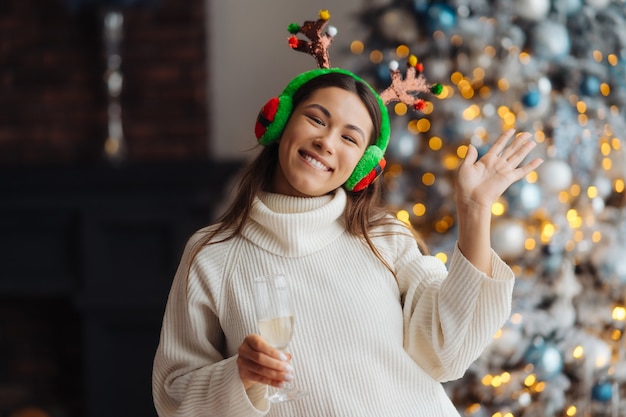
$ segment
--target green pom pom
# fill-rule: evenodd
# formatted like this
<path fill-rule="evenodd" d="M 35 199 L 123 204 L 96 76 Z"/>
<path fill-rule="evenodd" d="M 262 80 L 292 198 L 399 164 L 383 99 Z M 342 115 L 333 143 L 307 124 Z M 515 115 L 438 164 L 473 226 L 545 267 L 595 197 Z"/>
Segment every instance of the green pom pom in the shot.
<path fill-rule="evenodd" d="M 438 84 L 434 84 L 430 89 L 433 94 L 438 95 L 442 93 L 443 87 L 441 84 L 437 83 Z"/>
<path fill-rule="evenodd" d="M 288 30 L 291 34 L 295 34 L 299 33 L 300 29 L 300 25 L 296 23 L 292 23 L 288 25 Z"/>

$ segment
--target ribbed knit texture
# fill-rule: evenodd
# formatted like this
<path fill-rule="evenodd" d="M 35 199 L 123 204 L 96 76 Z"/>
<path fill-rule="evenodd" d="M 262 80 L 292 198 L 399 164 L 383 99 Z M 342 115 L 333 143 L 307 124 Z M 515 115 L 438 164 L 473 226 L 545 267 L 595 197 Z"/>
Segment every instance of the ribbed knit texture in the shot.
<path fill-rule="evenodd" d="M 460 378 L 508 317 L 514 280 L 512 271 L 494 254 L 492 258 L 493 277 L 489 278 L 471 265 L 457 249 L 451 257 L 449 271 L 434 257 L 421 255 L 414 240 L 399 224 L 393 228 L 394 234 L 380 234 L 373 240 L 396 273 L 397 281 L 362 240 L 348 234 L 342 225 L 342 215 L 346 202 L 345 192 L 340 189 L 334 195 L 315 198 L 301 198 L 263 193 L 254 203 L 250 221 L 240 236 L 223 243 L 206 246 L 194 259 L 190 260 L 190 247 L 204 231 L 200 231 L 190 240 L 173 283 L 165 313 L 160 343 L 154 360 L 153 389 L 155 404 L 160 416 L 271 417 L 459 417 L 441 385 L 441 381 Z M 254 276 L 282 271 L 289 279 L 295 299 L 295 334 L 289 349 L 293 357 L 297 385 L 309 391 L 309 396 L 293 402 L 270 406 L 264 398 L 265 386 L 255 386 L 246 393 L 239 377 L 236 361 L 237 350 L 246 335 L 257 332 L 250 284 Z"/>

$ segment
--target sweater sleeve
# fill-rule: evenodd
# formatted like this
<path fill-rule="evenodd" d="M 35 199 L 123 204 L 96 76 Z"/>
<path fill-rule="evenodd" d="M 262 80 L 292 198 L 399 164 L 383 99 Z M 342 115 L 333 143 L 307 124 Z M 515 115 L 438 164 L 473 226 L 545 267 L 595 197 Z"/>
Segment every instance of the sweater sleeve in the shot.
<path fill-rule="evenodd" d="M 450 260 L 450 265 L 448 271 L 442 262 L 431 256 L 415 255 L 415 250 L 409 250 L 404 253 L 405 261 L 397 272 L 403 302 L 405 349 L 420 366 L 435 379 L 441 382 L 460 378 L 471 364 L 491 341 L 493 336 L 509 317 L 514 281 L 514 275 L 510 268 L 492 251 L 492 278 L 475 268 L 462 254 L 456 245 Z"/>
<path fill-rule="evenodd" d="M 217 313 L 218 309 L 219 289 L 212 285 L 206 275 L 208 270 L 200 266 L 196 260 L 190 260 L 190 248 L 193 244 L 188 244 L 173 282 L 164 315 L 159 344 L 154 359 L 152 381 L 154 405 L 160 417 L 193 416 L 212 417 L 257 417 L 265 415 L 269 409 L 264 387 L 254 387 L 246 392 L 239 376 L 235 356 L 225 358 L 222 353 L 224 338 Z"/>

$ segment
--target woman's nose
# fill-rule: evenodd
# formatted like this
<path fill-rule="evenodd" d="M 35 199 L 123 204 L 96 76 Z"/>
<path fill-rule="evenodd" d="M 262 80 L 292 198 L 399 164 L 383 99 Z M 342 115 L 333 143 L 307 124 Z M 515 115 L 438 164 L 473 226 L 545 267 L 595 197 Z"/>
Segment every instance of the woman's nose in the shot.
<path fill-rule="evenodd" d="M 331 154 L 334 152 L 334 144 L 332 136 L 329 134 L 325 134 L 317 137 L 314 141 L 314 146 L 315 146 L 322 151 Z"/>

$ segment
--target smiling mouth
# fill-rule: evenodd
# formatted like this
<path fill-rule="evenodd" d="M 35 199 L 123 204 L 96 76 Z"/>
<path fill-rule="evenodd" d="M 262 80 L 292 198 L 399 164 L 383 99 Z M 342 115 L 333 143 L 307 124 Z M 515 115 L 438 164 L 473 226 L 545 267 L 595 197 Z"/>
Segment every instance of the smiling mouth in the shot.
<path fill-rule="evenodd" d="M 325 171 L 332 171 L 332 169 L 328 167 L 324 164 L 318 160 L 309 155 L 304 153 L 300 153 L 300 155 L 314 167 L 320 170 Z"/>

